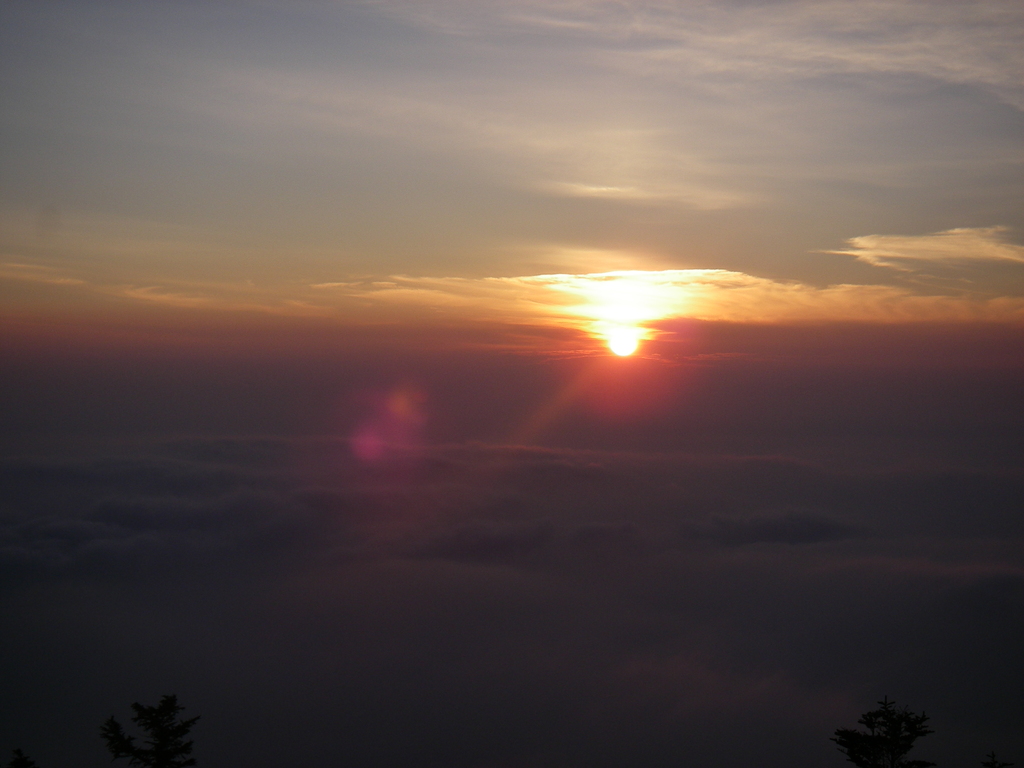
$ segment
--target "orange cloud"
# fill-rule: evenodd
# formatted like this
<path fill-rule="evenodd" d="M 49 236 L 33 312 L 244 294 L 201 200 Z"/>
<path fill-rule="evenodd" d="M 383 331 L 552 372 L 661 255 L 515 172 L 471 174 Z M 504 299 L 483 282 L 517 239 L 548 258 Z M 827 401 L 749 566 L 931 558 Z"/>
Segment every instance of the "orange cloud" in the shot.
<path fill-rule="evenodd" d="M 837 254 L 850 255 L 865 263 L 907 271 L 921 267 L 924 263 L 941 264 L 961 264 L 973 262 L 1024 262 L 1024 246 L 1009 243 L 1004 240 L 1009 228 L 999 226 L 983 228 L 958 228 L 921 236 L 881 235 L 870 235 L 851 238 L 847 241 L 851 248 L 827 252 Z"/>
<path fill-rule="evenodd" d="M 778 281 L 727 270 L 691 269 L 647 271 L 634 270 L 587 274 L 559 274 L 496 278 L 427 278 L 397 276 L 388 281 L 362 284 L 325 284 L 318 287 L 383 304 L 427 309 L 443 313 L 462 313 L 486 319 L 533 320 L 586 329 L 603 335 L 611 327 L 629 326 L 648 327 L 663 319 L 674 318 L 744 322 L 974 320 L 1024 320 L 1024 297 L 922 296 L 897 286 L 841 284 L 821 288 L 794 281 Z"/>
<path fill-rule="evenodd" d="M 484 322 L 582 332 L 625 347 L 659 335 L 667 320 L 682 318 L 707 321 L 782 323 L 845 321 L 880 322 L 1019 322 L 1024 320 L 1024 297 L 997 290 L 982 290 L 980 282 L 950 281 L 940 291 L 909 280 L 900 285 L 842 283 L 821 287 L 794 280 L 777 280 L 724 269 L 641 269 L 540 274 L 506 277 L 433 277 L 394 275 L 384 278 L 343 279 L 311 284 L 279 281 L 266 283 L 171 280 L 119 283 L 83 279 L 53 266 L 17 261 L 0 267 L 0 280 L 42 286 L 54 295 L 92 297 L 94 301 L 115 300 L 126 306 L 160 305 L 182 312 L 252 312 L 344 322 L 428 325 L 434 323 L 449 325 Z M 1011 269 L 1024 262 L 1024 247 L 1005 241 L 1005 227 L 950 230 L 923 236 L 866 235 L 849 240 L 850 248 L 834 252 L 879 266 L 894 266 L 902 272 L 916 271 L 918 266 L 941 264 L 978 268 L 979 276 L 996 261 Z M 596 263 L 612 261 L 588 250 Z"/>

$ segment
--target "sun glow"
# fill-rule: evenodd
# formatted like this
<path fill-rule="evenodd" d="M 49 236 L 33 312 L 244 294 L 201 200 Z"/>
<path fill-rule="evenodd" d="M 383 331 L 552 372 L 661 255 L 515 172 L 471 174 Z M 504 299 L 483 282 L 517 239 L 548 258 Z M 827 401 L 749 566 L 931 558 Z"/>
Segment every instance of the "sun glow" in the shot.
<path fill-rule="evenodd" d="M 615 354 L 623 357 L 628 356 L 637 350 L 640 340 L 644 335 L 644 330 L 636 327 L 618 327 L 607 332 L 607 341 L 609 349 Z"/>
<path fill-rule="evenodd" d="M 613 354 L 627 357 L 637 351 L 641 342 L 651 337 L 655 332 L 647 327 L 648 323 L 676 314 L 680 311 L 683 297 L 678 285 L 666 280 L 663 273 L 624 271 L 585 275 L 564 276 L 562 281 L 553 287 L 575 296 L 580 302 L 569 309 L 571 313 L 588 319 L 587 327 L 594 336 L 604 339 Z"/>

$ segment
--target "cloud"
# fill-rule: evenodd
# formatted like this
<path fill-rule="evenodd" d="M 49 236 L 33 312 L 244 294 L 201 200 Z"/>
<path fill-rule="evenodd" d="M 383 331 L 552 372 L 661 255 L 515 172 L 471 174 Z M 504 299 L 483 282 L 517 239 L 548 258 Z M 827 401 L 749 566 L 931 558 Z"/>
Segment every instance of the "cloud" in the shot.
<path fill-rule="evenodd" d="M 35 559 L 62 568 L 91 567 L 96 551 L 122 554 L 144 544 L 143 562 L 155 548 L 165 550 L 165 562 L 204 553 L 221 557 L 267 557 L 270 552 L 295 549 L 308 552 L 357 543 L 363 557 L 429 559 L 530 568 L 545 567 L 587 551 L 610 553 L 609 546 L 632 559 L 711 542 L 727 549 L 766 545 L 848 547 L 849 563 L 861 563 L 863 543 L 923 534 L 922 524 L 937 537 L 1024 537 L 1023 522 L 1012 514 L 1024 484 L 1019 471 L 963 469 L 947 466 L 928 469 L 844 470 L 780 456 L 654 454 L 479 444 L 424 446 L 408 452 L 410 472 L 397 482 L 381 483 L 380 467 L 366 466 L 346 439 L 245 439 L 241 438 L 154 442 L 131 455 L 105 450 L 93 458 L 3 459 L 0 472 L 8 492 L 0 526 L 6 563 Z M 971 498 L 986 507 L 969 521 L 962 519 L 961 506 Z M 959 567 L 935 562 L 936 573 L 957 574 Z"/>
<path fill-rule="evenodd" d="M 615 2 L 608 0 L 567 0 L 560 2 L 522 0 L 512 3 L 482 3 L 448 0 L 414 4 L 398 0 L 374 0 L 373 7 L 448 34 L 497 36 L 529 30 L 580 45 L 591 44 L 590 55 L 611 65 L 658 77 L 737 77 L 759 81 L 843 73 L 908 74 L 984 87 L 1018 108 L 1024 108 L 1024 33 L 1024 12 L 1013 0 L 989 0 L 968 6 L 954 2 L 902 2 L 891 0 L 851 3 L 838 0 L 750 3 L 677 3 L 654 0 Z"/>
<path fill-rule="evenodd" d="M 860 261 L 873 265 L 908 271 L 941 264 L 964 265 L 992 262 L 1009 262 L 1024 263 L 1024 246 L 1006 242 L 1007 227 L 996 226 L 983 228 L 959 228 L 926 235 L 912 236 L 886 235 L 868 235 L 851 238 L 846 242 L 851 246 L 847 249 L 826 252 L 853 256 Z"/>
<path fill-rule="evenodd" d="M 827 735 L 887 691 L 941 719 L 969 707 L 960 738 L 944 742 L 949 755 L 972 754 L 981 738 L 1013 742 L 1021 710 L 1015 673 L 1024 584 L 1020 558 L 1022 472 L 942 466 L 879 471 L 832 468 L 782 457 L 650 454 L 474 444 L 422 448 L 417 471 L 394 477 L 363 469 L 339 440 L 195 439 L 118 447 L 83 446 L 79 454 L 0 461 L 6 495 L 0 515 L 0 604 L 15 617 L 1 637 L 8 694 L 23 702 L 0 733 L 56 764 L 73 755 L 88 768 L 108 762 L 94 733 L 108 708 L 171 689 L 211 726 L 197 733 L 197 753 L 213 761 L 237 757 L 257 768 L 344 751 L 362 765 L 460 766 L 549 764 L 612 767 L 640 754 L 646 766 L 676 766 L 681 752 L 738 766 L 752 761 L 773 768 L 828 758 Z M 971 504 L 984 506 L 989 523 L 965 520 Z M 54 713 L 74 740 L 51 734 Z M 723 740 L 740 726 L 758 739 Z M 257 738 L 267 721 L 275 724 L 273 741 Z M 70 688 L 94 703 L 67 701 Z"/>
<path fill-rule="evenodd" d="M 61 274 L 56 268 L 45 265 L 7 262 L 0 265 L 0 278 L 11 280 L 34 282 L 56 285 L 84 285 L 85 281 L 80 279 Z"/>
<path fill-rule="evenodd" d="M 528 75 L 525 81 L 495 74 L 505 82 L 500 94 L 479 90 L 465 73 L 452 75 L 468 81 L 464 88 L 441 88 L 417 78 L 368 85 L 319 72 L 244 71 L 224 73 L 224 86 L 238 103 L 260 103 L 259 122 L 277 126 L 294 125 L 326 135 L 349 134 L 369 143 L 368 151 L 378 151 L 382 139 L 439 158 L 447 158 L 455 168 L 474 165 L 506 185 L 554 196 L 677 204 L 697 210 L 717 210 L 753 204 L 759 196 L 723 178 L 720 164 L 699 147 L 680 145 L 664 121 L 648 109 L 631 109 L 595 92 L 592 100 L 581 95 L 594 86 L 580 82 L 581 93 L 567 103 L 561 88 Z M 240 110 L 216 103 L 209 110 L 221 119 L 236 121 Z M 344 150 L 336 150 L 334 160 L 344 156 Z"/>
<path fill-rule="evenodd" d="M 168 292 L 156 286 L 148 286 L 144 287 L 129 287 L 121 289 L 120 294 L 126 297 L 142 301 L 181 307 L 197 307 L 208 306 L 211 302 L 210 298 L 201 296 L 193 296 L 181 293 Z"/>
<path fill-rule="evenodd" d="M 367 299 L 390 306 L 430 308 L 437 311 L 516 322 L 550 322 L 604 336 L 621 327 L 656 327 L 659 321 L 682 318 L 718 321 L 747 322 L 972 320 L 1018 321 L 1024 312 L 1024 299 L 1017 297 L 986 298 L 965 293 L 952 296 L 923 295 L 898 286 L 844 284 L 818 287 L 795 281 L 780 281 L 727 270 L 691 269 L 687 270 L 632 270 L 590 274 L 560 274 L 499 278 L 439 278 L 395 276 L 386 282 L 334 285 L 331 289 L 351 298 Z M 970 236 L 954 240 L 956 244 L 984 242 L 990 252 L 1017 254 L 1019 246 L 994 247 L 990 240 Z M 927 243 L 918 250 L 929 252 Z"/>
<path fill-rule="evenodd" d="M 801 544 L 844 539 L 859 535 L 858 529 L 847 524 L 838 523 L 820 515 L 810 515 L 798 513 L 789 513 L 783 515 L 758 516 L 738 519 L 722 518 L 715 519 L 707 532 L 709 536 L 724 542 L 738 544 L 747 544 L 759 542 L 772 542 Z"/>
<path fill-rule="evenodd" d="M 1006 227 L 951 230 L 924 236 L 864 236 L 849 239 L 849 248 L 826 252 L 909 273 L 943 266 L 960 270 L 938 287 L 912 280 L 890 285 L 844 283 L 822 286 L 722 269 L 639 269 L 494 277 L 400 276 L 339 279 L 302 285 L 294 281 L 269 283 L 169 280 L 140 285 L 84 280 L 57 266 L 18 263 L 0 270 L 0 280 L 48 285 L 47 290 L 87 297 L 171 308 L 181 312 L 228 312 L 318 319 L 329 324 L 387 324 L 398 327 L 454 326 L 491 328 L 506 346 L 533 349 L 564 348 L 566 340 L 541 331 L 570 332 L 579 348 L 581 334 L 594 340 L 671 338 L 670 326 L 679 319 L 745 323 L 863 322 L 1018 322 L 1024 318 L 1024 300 L 1003 275 L 987 275 L 993 265 L 1015 268 L 1024 262 L 1024 247 L 1005 241 Z M 556 249 L 554 261 L 577 254 L 579 261 L 613 263 L 634 258 L 617 251 Z"/>
<path fill-rule="evenodd" d="M 412 3 L 381 0 L 364 6 L 427 31 L 426 44 L 459 49 L 461 65 L 439 66 L 433 55 L 424 58 L 424 71 L 381 70 L 351 71 L 324 58 L 305 68 L 217 67 L 216 93 L 197 97 L 208 115 L 251 132 L 297 130 L 320 138 L 308 143 L 332 163 L 346 160 L 355 141 L 384 164 L 395 154 L 381 146 L 397 147 L 445 170 L 439 178 L 481 174 L 492 183 L 540 194 L 706 210 L 759 207 L 780 193 L 779 177 L 842 178 L 905 187 L 909 167 L 949 169 L 950 155 L 941 139 L 904 145 L 900 138 L 917 116 L 935 130 L 928 104 L 916 99 L 906 110 L 893 111 L 890 90 L 904 91 L 911 76 L 978 86 L 1024 105 L 1021 13 L 1013 2 L 991 2 L 964 7 L 956 3 L 841 2 L 721 3 L 613 2 Z M 988 135 L 967 143 L 956 119 L 948 121 L 958 154 L 979 152 L 1012 163 L 1015 149 Z M 881 98 L 843 83 L 808 85 L 809 81 L 852 77 L 885 80 Z M 899 131 L 879 139 L 877 126 L 896 116 Z M 456 35 L 458 39 L 430 40 L 431 33 Z M 442 73 L 444 86 L 426 75 Z"/>

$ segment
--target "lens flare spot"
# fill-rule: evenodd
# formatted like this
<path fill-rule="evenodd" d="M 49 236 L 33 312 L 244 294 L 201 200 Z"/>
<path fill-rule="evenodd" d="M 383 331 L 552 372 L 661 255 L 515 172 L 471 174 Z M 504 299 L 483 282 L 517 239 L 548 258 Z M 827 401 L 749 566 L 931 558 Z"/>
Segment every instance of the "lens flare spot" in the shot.
<path fill-rule="evenodd" d="M 357 426 L 350 439 L 351 449 L 356 458 L 365 463 L 376 463 L 395 459 L 419 447 L 422 442 L 422 434 L 426 419 L 424 411 L 425 397 L 419 390 L 407 387 L 399 387 L 385 393 L 375 393 L 368 398 L 368 413 Z"/>

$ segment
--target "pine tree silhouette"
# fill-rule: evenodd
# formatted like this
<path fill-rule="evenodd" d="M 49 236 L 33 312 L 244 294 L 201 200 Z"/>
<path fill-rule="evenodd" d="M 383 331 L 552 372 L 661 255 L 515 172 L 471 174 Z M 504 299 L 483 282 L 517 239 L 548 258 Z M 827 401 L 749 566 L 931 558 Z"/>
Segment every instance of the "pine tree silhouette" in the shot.
<path fill-rule="evenodd" d="M 25 755 L 20 749 L 15 749 L 13 752 L 13 759 L 8 763 L 7 768 L 39 768 L 37 763 L 33 760 Z"/>
<path fill-rule="evenodd" d="M 923 713 L 918 715 L 909 711 L 908 707 L 897 708 L 894 702 L 885 697 L 879 704 L 880 708 L 864 714 L 858 721 L 867 731 L 839 728 L 831 739 L 846 756 L 848 760 L 860 768 L 928 768 L 936 763 L 918 760 L 907 760 L 905 756 L 913 748 L 915 740 L 933 732 L 926 724 L 928 717 Z"/>
<path fill-rule="evenodd" d="M 998 760 L 993 750 L 987 757 L 988 759 L 981 763 L 982 768 L 1009 768 L 1015 764 L 1011 763 L 1007 763 Z"/>
<path fill-rule="evenodd" d="M 176 695 L 164 695 L 157 706 L 149 707 L 136 702 L 132 705 L 135 715 L 131 720 L 147 734 L 144 746 L 136 746 L 135 737 L 126 735 L 121 726 L 112 715 L 103 725 L 99 731 L 114 759 L 129 757 L 129 765 L 138 765 L 147 768 L 185 768 L 196 765 L 196 759 L 189 757 L 194 742 L 185 740 L 199 716 L 180 721 L 177 716 L 184 708 L 178 704 Z"/>

